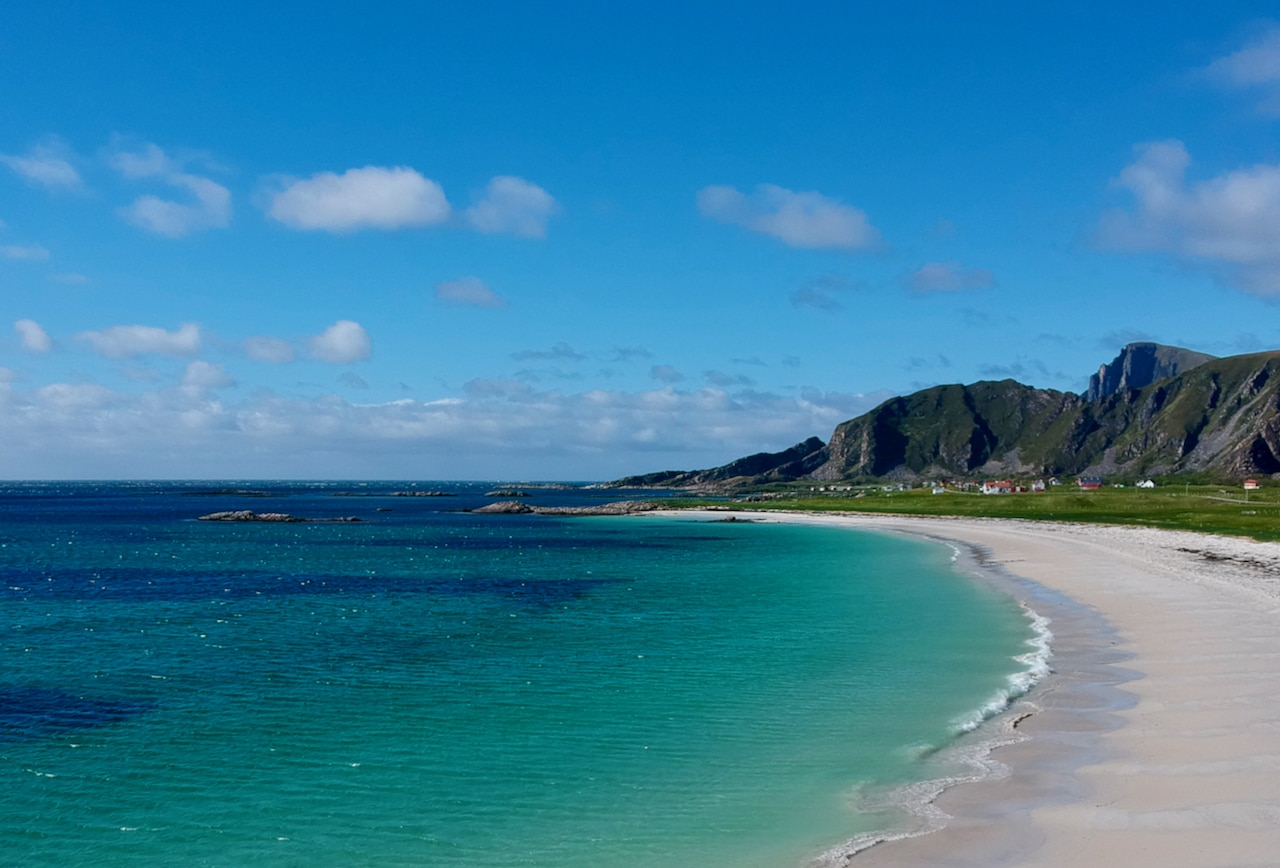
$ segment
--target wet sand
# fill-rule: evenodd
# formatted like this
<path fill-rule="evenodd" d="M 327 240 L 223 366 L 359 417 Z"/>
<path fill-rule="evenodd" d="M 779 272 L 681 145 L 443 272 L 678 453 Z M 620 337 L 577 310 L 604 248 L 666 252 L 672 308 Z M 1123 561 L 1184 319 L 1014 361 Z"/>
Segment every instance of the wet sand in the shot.
<path fill-rule="evenodd" d="M 1054 672 L 989 726 L 1015 727 L 1022 740 L 992 751 L 1005 775 L 947 790 L 934 803 L 946 816 L 944 828 L 926 835 L 881 843 L 850 858 L 853 866 L 1207 866 L 1275 866 L 1280 863 L 1280 544 L 1155 529 L 997 520 L 768 513 L 770 520 L 799 521 L 906 533 L 965 544 L 1008 580 L 1011 591 L 1053 621 Z"/>

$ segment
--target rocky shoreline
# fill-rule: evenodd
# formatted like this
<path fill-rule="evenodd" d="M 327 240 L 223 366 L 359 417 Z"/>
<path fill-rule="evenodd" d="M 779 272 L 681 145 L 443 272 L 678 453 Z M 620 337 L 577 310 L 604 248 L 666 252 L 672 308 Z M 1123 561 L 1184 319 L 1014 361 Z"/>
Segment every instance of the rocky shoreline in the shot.
<path fill-rule="evenodd" d="M 493 503 L 470 511 L 475 514 L 499 514 L 503 515 L 530 514 L 556 516 L 615 516 L 641 513 L 664 508 L 662 503 L 654 501 L 643 501 L 633 500 L 613 502 L 596 506 L 576 507 L 546 507 L 534 506 L 518 501 L 510 500 Z"/>
<path fill-rule="evenodd" d="M 332 518 L 308 518 L 294 516 L 290 514 L 270 512 L 266 513 L 259 513 L 249 510 L 235 510 L 210 513 L 197 517 L 198 521 L 243 522 L 289 523 L 302 523 L 306 522 L 321 523 L 339 523 L 362 522 L 361 518 L 352 516 Z"/>

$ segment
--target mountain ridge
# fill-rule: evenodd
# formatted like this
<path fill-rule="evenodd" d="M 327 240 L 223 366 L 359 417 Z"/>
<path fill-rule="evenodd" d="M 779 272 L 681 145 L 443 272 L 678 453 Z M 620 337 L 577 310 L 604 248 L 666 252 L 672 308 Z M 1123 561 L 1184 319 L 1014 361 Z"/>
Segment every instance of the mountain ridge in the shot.
<path fill-rule="evenodd" d="M 668 471 L 616 480 L 614 486 L 728 489 L 783 482 L 888 479 L 906 481 L 1012 475 L 1154 475 L 1199 471 L 1217 477 L 1280 473 L 1280 350 L 1219 358 L 1181 348 L 1147 343 L 1128 345 L 1110 366 L 1103 365 L 1084 394 L 1036 388 L 1011 380 L 942 385 L 891 398 L 862 415 L 839 424 L 825 443 L 815 436 L 777 453 L 760 453 L 708 470 Z"/>

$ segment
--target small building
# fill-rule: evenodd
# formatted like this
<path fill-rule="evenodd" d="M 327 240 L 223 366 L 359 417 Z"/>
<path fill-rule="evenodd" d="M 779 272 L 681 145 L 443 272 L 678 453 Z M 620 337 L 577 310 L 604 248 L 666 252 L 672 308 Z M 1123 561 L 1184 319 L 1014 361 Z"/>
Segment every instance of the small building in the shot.
<path fill-rule="evenodd" d="M 1008 494 L 1013 492 L 1014 488 L 1013 483 L 1009 480 L 998 480 L 984 482 L 981 487 L 982 494 Z"/>
<path fill-rule="evenodd" d="M 1154 489 L 1156 486 L 1154 482 L 1150 479 L 1145 479 L 1147 480 L 1142 480 L 1136 483 L 1136 487 L 1142 489 Z"/>
<path fill-rule="evenodd" d="M 1077 481 L 1078 486 L 1081 490 L 1094 491 L 1101 489 L 1104 481 L 1098 477 L 1080 477 Z"/>
<path fill-rule="evenodd" d="M 1243 484 L 1243 488 L 1246 490 L 1257 490 L 1261 487 L 1256 479 L 1246 479 Z"/>
<path fill-rule="evenodd" d="M 1046 485 L 1045 481 L 1041 479 L 1037 479 L 1031 483 L 1030 489 L 1032 493 L 1038 493 L 1046 491 Z"/>

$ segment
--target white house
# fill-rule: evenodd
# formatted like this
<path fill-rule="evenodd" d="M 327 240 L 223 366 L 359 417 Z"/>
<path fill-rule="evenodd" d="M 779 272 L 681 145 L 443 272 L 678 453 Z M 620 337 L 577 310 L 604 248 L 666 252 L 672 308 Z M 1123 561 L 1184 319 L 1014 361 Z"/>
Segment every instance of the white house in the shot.
<path fill-rule="evenodd" d="M 1150 479 L 1146 479 L 1136 483 L 1136 488 L 1147 489 L 1154 489 L 1156 486 L 1154 482 Z"/>

